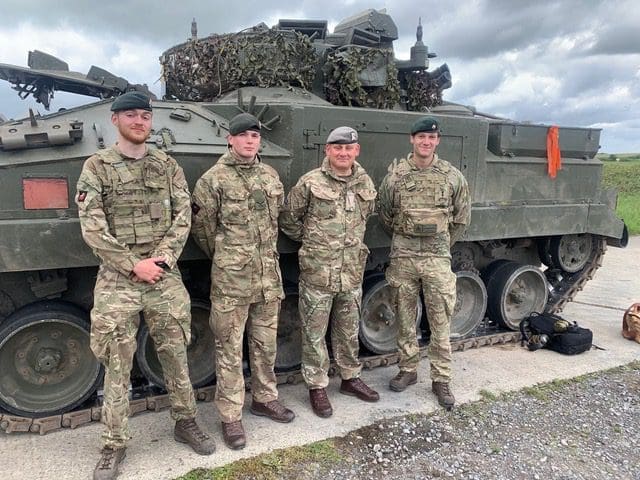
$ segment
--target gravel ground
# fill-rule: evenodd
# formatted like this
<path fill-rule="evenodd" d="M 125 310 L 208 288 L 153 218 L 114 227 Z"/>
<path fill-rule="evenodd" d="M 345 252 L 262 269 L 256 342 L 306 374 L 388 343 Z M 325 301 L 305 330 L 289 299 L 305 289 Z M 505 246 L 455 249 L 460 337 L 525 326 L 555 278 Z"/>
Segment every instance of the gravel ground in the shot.
<path fill-rule="evenodd" d="M 640 479 L 640 464 L 637 459 L 640 445 L 640 361 L 630 365 L 569 380 L 554 382 L 495 397 L 488 391 L 483 392 L 484 400 L 460 406 L 449 412 L 442 411 L 428 416 L 412 415 L 392 418 L 360 429 L 333 440 L 343 460 L 329 465 L 320 463 L 303 464 L 274 476 L 286 480 L 374 479 L 396 480 L 441 478 L 466 479 Z"/>

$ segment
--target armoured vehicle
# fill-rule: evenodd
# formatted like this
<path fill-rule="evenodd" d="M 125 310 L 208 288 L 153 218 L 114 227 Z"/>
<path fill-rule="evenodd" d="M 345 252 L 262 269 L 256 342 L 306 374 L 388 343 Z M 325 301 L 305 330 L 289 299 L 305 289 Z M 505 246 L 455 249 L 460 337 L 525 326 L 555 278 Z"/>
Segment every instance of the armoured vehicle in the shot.
<path fill-rule="evenodd" d="M 408 153 L 408 128 L 424 111 L 437 117 L 444 133 L 438 152 L 466 175 L 473 198 L 472 222 L 463 239 L 453 247 L 452 266 L 458 277 L 458 297 L 451 333 L 455 349 L 514 340 L 519 322 L 533 311 L 559 311 L 591 277 L 600 264 L 607 245 L 626 246 L 627 228 L 614 214 L 616 195 L 601 188 L 602 164 L 596 158 L 601 130 L 589 128 L 558 128 L 501 119 L 443 101 L 442 94 L 452 81 L 446 64 L 429 72 L 429 59 L 435 57 L 422 42 L 421 25 L 409 60 L 396 60 L 392 47 L 398 31 L 391 17 L 382 11 L 369 10 L 340 22 L 330 34 L 326 22 L 283 20 L 270 29 L 262 24 L 239 33 L 198 38 L 194 23 L 190 40 L 165 52 L 161 57 L 166 99 L 154 101 L 154 131 L 147 142 L 172 154 L 184 168 L 190 187 L 227 150 L 228 121 L 240 111 L 253 112 L 264 124 L 261 158 L 278 171 L 287 191 L 303 173 L 322 164 L 325 136 L 335 127 L 348 124 L 360 132 L 361 162 L 378 185 L 392 160 Z M 89 350 L 89 313 L 98 262 L 81 238 L 74 198 L 76 181 L 85 158 L 115 141 L 115 132 L 109 124 L 111 97 L 137 86 L 97 68 L 90 77 L 68 71 L 68 66 L 32 51 L 29 69 L 0 64 L 0 77 L 11 82 L 23 97 L 31 94 L 48 107 L 53 90 L 64 89 L 103 98 L 85 106 L 0 124 L 0 423 L 5 431 L 26 430 L 43 432 L 63 426 L 70 427 L 99 418 L 96 402 L 103 372 Z M 367 228 L 366 242 L 370 250 L 365 276 L 361 318 L 362 354 L 368 367 L 394 362 L 396 322 L 384 274 L 390 241 L 374 216 Z M 209 262 L 190 240 L 179 263 L 193 301 L 193 341 L 188 351 L 192 378 L 200 399 L 211 398 L 215 371 L 208 320 Z M 277 366 L 280 381 L 295 381 L 300 353 L 296 290 L 298 245 L 284 238 L 278 240 L 286 292 L 281 315 Z M 160 367 L 145 326 L 140 330 L 132 388 L 132 411 L 159 408 L 167 404 Z M 419 314 L 416 333 L 428 340 Z"/>

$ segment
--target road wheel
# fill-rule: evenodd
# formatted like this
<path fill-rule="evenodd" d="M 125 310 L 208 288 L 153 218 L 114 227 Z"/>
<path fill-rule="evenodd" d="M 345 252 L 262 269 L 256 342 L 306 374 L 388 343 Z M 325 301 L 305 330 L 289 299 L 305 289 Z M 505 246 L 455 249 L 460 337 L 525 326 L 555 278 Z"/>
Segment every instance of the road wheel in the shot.
<path fill-rule="evenodd" d="M 41 417 L 65 413 L 80 405 L 94 393 L 103 378 L 103 369 L 90 349 L 90 329 L 88 313 L 74 305 L 63 302 L 47 301 L 29 305 L 15 312 L 4 320 L 0 334 L 0 407 L 14 414 L 30 417 Z"/>
<path fill-rule="evenodd" d="M 371 352 L 377 354 L 383 354 L 395 352 L 397 348 L 398 323 L 397 323 L 392 291 L 385 278 L 381 276 L 365 283 L 365 292 L 363 296 L 359 326 L 359 338 L 363 345 Z M 416 327 L 418 330 L 422 312 L 422 304 L 418 298 L 417 305 Z"/>
<path fill-rule="evenodd" d="M 506 328 L 513 330 L 517 330 L 521 321 L 534 312 L 543 312 L 547 303 L 548 293 L 548 284 L 545 275 L 535 266 L 521 264 L 517 262 L 509 261 L 495 268 L 485 281 L 488 295 L 488 311 L 490 318 Z"/>
<path fill-rule="evenodd" d="M 554 266 L 568 273 L 574 273 L 580 271 L 588 262 L 592 254 L 594 248 L 592 235 L 587 233 L 582 234 L 572 234 L 555 237 L 550 241 L 549 248 L 550 255 Z"/>
<path fill-rule="evenodd" d="M 213 333 L 209 325 L 210 305 L 205 301 L 196 299 L 191 301 L 191 342 L 187 349 L 187 354 L 190 378 L 194 388 L 198 388 L 213 382 L 215 378 L 215 361 L 214 338 Z M 136 359 L 141 371 L 150 382 L 159 387 L 165 388 L 164 376 L 160 362 L 158 358 L 153 340 L 149 333 L 148 327 L 142 323 L 137 336 L 137 344 Z"/>
<path fill-rule="evenodd" d="M 484 318 L 487 306 L 487 293 L 486 288 L 481 278 L 475 271 L 463 270 L 456 272 L 456 302 L 454 312 L 452 316 L 450 331 L 450 337 L 453 339 L 461 338 L 469 334 L 481 323 Z"/>

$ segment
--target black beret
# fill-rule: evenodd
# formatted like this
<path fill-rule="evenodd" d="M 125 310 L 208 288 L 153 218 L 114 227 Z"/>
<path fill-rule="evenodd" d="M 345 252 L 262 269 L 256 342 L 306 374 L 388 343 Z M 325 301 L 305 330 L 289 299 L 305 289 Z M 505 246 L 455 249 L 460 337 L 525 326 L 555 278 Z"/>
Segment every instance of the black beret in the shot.
<path fill-rule="evenodd" d="M 148 111 L 152 111 L 151 101 L 149 97 L 143 93 L 136 91 L 132 91 L 130 92 L 126 92 L 115 99 L 111 106 L 111 111 L 115 112 L 120 111 L 127 110 L 140 109 Z"/>
<path fill-rule="evenodd" d="M 236 135 L 245 131 L 249 130 L 253 130 L 259 132 L 261 127 L 259 120 L 254 116 L 248 113 L 241 113 L 232 118 L 229 124 L 229 133 L 232 135 Z"/>
<path fill-rule="evenodd" d="M 416 133 L 425 132 L 439 132 L 439 126 L 438 122 L 435 118 L 431 117 L 423 117 L 414 123 L 411 128 L 411 135 L 415 135 Z"/>
<path fill-rule="evenodd" d="M 338 127 L 330 132 L 326 141 L 327 144 L 352 144 L 358 142 L 358 136 L 357 131 L 350 127 L 342 126 L 343 127 Z"/>

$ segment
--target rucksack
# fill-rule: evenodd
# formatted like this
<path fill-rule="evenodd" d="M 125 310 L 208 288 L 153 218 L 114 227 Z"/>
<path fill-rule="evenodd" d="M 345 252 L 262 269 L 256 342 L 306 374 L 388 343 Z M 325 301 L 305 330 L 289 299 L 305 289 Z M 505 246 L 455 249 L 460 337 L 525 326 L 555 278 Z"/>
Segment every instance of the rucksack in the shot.
<path fill-rule="evenodd" d="M 576 322 L 571 323 L 559 316 L 548 313 L 540 313 L 534 312 L 520 323 L 521 341 L 522 347 L 526 344 L 528 349 L 533 351 L 542 348 L 546 348 L 561 353 L 569 355 L 579 354 L 588 350 L 592 347 L 593 335 L 591 330 L 578 326 Z"/>
<path fill-rule="evenodd" d="M 640 303 L 634 303 L 626 310 L 623 316 L 622 329 L 622 335 L 623 337 L 640 343 Z"/>

